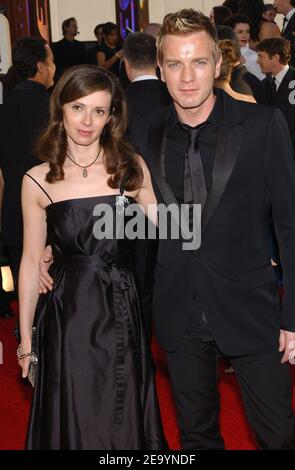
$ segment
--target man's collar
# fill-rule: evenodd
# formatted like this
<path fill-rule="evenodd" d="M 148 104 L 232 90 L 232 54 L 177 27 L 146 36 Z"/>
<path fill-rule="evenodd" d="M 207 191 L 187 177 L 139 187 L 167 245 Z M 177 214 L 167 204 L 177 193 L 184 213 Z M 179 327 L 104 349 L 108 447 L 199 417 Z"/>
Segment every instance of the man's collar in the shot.
<path fill-rule="evenodd" d="M 158 80 L 158 77 L 155 75 L 147 74 L 149 75 L 141 75 L 132 80 L 132 83 L 140 81 L 149 80 Z"/>
<path fill-rule="evenodd" d="M 215 103 L 211 112 L 207 120 L 210 124 L 212 124 L 216 126 L 220 125 L 221 119 L 222 121 L 223 111 L 223 94 L 218 89 L 214 89 L 214 94 L 216 97 Z"/>
<path fill-rule="evenodd" d="M 40 90 L 46 90 L 46 86 L 45 85 L 41 83 L 31 79 L 27 79 L 15 85 L 14 89 L 30 90 L 34 89 L 35 90 L 39 89 Z"/>
<path fill-rule="evenodd" d="M 285 17 L 287 20 L 288 22 L 290 19 L 293 15 L 294 13 L 295 15 L 295 7 L 291 9 L 285 16 Z"/>
<path fill-rule="evenodd" d="M 279 86 L 283 80 L 289 69 L 289 65 L 286 65 L 278 74 L 274 75 L 276 82 L 277 85 Z"/>

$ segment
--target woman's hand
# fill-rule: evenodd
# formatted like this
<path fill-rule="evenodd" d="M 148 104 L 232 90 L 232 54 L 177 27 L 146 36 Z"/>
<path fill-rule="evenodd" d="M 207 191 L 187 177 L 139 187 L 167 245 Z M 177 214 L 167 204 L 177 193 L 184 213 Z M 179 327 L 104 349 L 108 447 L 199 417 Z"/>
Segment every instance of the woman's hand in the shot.
<path fill-rule="evenodd" d="M 29 355 L 26 357 L 22 359 L 21 356 L 26 354 L 30 354 L 31 352 L 31 341 L 27 340 L 23 340 L 20 344 L 17 350 L 18 363 L 19 365 L 22 369 L 22 377 L 25 378 L 28 376 L 29 367 L 30 367 L 31 356 Z"/>
<path fill-rule="evenodd" d="M 121 60 L 124 56 L 124 54 L 123 49 L 120 50 L 115 53 L 115 55 L 116 57 Z"/>

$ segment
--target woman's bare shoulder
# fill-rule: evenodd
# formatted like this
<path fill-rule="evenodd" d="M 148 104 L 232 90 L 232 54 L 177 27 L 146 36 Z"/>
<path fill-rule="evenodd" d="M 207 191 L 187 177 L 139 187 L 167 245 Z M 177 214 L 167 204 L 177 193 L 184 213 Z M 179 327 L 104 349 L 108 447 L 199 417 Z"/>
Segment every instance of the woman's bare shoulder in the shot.
<path fill-rule="evenodd" d="M 149 172 L 147 165 L 144 159 L 141 155 L 137 154 L 136 153 L 136 157 L 144 173 L 147 172 Z"/>
<path fill-rule="evenodd" d="M 44 181 L 46 176 L 50 168 L 47 162 L 40 164 L 33 167 L 29 169 L 26 173 L 34 178 L 39 181 Z"/>
<path fill-rule="evenodd" d="M 248 95 L 240 94 L 239 92 L 238 96 L 239 95 L 238 99 L 241 101 L 252 103 L 257 103 L 255 99 L 252 95 Z"/>
<path fill-rule="evenodd" d="M 281 37 L 281 33 L 279 28 L 277 24 L 264 21 L 264 22 L 261 23 L 259 35 L 259 39 L 262 40 L 274 37 Z"/>

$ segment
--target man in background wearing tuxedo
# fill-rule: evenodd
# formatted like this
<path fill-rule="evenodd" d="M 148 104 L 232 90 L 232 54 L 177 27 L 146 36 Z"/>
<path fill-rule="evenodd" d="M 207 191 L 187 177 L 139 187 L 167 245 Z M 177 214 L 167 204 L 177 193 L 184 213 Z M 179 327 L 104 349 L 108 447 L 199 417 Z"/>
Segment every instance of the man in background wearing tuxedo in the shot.
<path fill-rule="evenodd" d="M 262 82 L 263 92 L 263 103 L 274 106 L 280 109 L 284 115 L 288 124 L 293 145 L 295 159 L 295 90 L 295 69 L 288 65 L 291 57 L 290 46 L 290 42 L 283 38 L 271 38 L 263 41 L 257 45 L 258 55 L 258 61 L 263 72 L 270 75 L 265 78 Z"/>
<path fill-rule="evenodd" d="M 140 32 L 129 34 L 124 42 L 123 47 L 125 67 L 127 75 L 131 82 L 125 90 L 128 107 L 129 125 L 139 115 L 148 112 L 155 111 L 171 102 L 171 99 L 166 86 L 162 81 L 158 79 L 156 68 L 157 68 L 157 56 L 156 41 L 154 37 L 148 34 Z"/>
<path fill-rule="evenodd" d="M 3 81 L 5 85 L 4 105 L 0 105 L 0 171 L 3 177 L 2 233 L 5 247 L 5 251 L 8 256 L 12 269 L 15 288 L 17 288 L 18 275 L 22 252 L 23 234 L 21 203 L 21 186 L 24 173 L 33 166 L 42 163 L 35 155 L 34 146 L 35 140 L 48 124 L 49 116 L 49 97 L 48 89 L 52 87 L 55 70 L 52 53 L 45 41 L 41 38 L 26 37 L 17 41 L 13 48 L 12 55 L 12 64 Z"/>
<path fill-rule="evenodd" d="M 282 36 L 290 41 L 291 45 L 291 57 L 290 64 L 295 68 L 295 0 L 274 0 L 274 6 L 276 7 L 277 13 L 280 13 L 284 15 L 283 25 L 282 32 Z"/>
<path fill-rule="evenodd" d="M 76 40 L 75 37 L 79 34 L 77 20 L 73 17 L 63 20 L 62 27 L 63 39 L 57 42 L 52 45 L 53 48 L 54 60 L 56 67 L 55 82 L 59 79 L 63 72 L 68 68 L 75 65 L 85 64 L 87 61 L 85 46 L 82 42 Z"/>

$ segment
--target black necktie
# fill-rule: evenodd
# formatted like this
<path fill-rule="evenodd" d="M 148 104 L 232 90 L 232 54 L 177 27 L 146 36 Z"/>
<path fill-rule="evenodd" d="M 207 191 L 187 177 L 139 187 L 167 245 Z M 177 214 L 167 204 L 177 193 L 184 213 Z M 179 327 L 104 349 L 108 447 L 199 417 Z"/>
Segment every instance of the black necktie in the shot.
<path fill-rule="evenodd" d="M 285 17 L 284 17 L 283 21 L 282 32 L 281 30 L 282 34 L 285 32 L 286 24 L 288 21 L 289 20 Z"/>
<path fill-rule="evenodd" d="M 275 98 L 275 97 L 277 90 L 276 83 L 276 79 L 273 75 L 272 77 L 271 80 L 270 84 L 271 82 L 271 104 L 272 104 Z"/>
<path fill-rule="evenodd" d="M 201 204 L 202 210 L 203 210 L 207 195 L 207 189 L 201 156 L 198 144 L 197 139 L 201 131 L 204 127 L 204 125 L 197 128 L 193 128 L 185 125 L 184 127 L 189 135 L 189 142 L 185 160 L 184 183 L 184 203 L 190 204 L 192 203 L 197 204 Z"/>

